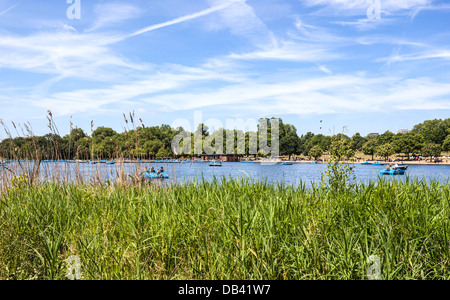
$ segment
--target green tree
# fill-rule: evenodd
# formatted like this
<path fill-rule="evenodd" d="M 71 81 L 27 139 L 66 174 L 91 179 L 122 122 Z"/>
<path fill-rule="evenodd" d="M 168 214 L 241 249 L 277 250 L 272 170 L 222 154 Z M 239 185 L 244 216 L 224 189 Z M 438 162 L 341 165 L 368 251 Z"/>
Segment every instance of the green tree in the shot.
<path fill-rule="evenodd" d="M 418 153 L 421 151 L 423 144 L 424 139 L 423 136 L 414 131 L 404 134 L 398 134 L 396 135 L 392 144 L 394 148 L 396 153 L 400 153 L 406 155 L 410 160 L 410 154 Z"/>
<path fill-rule="evenodd" d="M 360 133 L 357 133 L 353 135 L 351 141 L 351 148 L 355 151 L 357 151 L 362 150 L 362 146 L 367 142 L 367 139 L 361 136 Z"/>
<path fill-rule="evenodd" d="M 332 157 L 336 157 L 335 158 L 340 161 L 343 158 L 349 159 L 354 156 L 355 153 L 353 149 L 351 149 L 351 140 L 347 137 L 344 135 L 335 135 L 337 136 L 333 136 L 329 151 Z"/>
<path fill-rule="evenodd" d="M 168 150 L 164 148 L 160 148 L 157 153 L 156 156 L 158 158 L 167 158 L 171 155 L 170 154 Z"/>
<path fill-rule="evenodd" d="M 319 145 L 315 145 L 309 152 L 309 156 L 314 158 L 316 160 L 322 156 L 323 155 L 323 151 L 321 147 Z"/>
<path fill-rule="evenodd" d="M 395 136 L 395 134 L 389 131 L 387 131 L 385 132 L 376 138 L 377 142 L 378 145 L 382 145 L 390 143 L 394 140 Z"/>
<path fill-rule="evenodd" d="M 428 143 L 432 143 L 442 145 L 447 135 L 447 130 L 450 129 L 450 118 L 448 118 L 443 120 L 441 119 L 428 120 L 414 126 L 413 132 L 417 133 L 423 136 L 424 142 Z"/>
<path fill-rule="evenodd" d="M 374 156 L 376 149 L 377 145 L 377 141 L 376 138 L 372 138 L 367 141 L 367 142 L 363 144 L 362 149 L 363 153 L 366 155 L 371 155 L 372 157 L 372 161 L 374 160 Z"/>
<path fill-rule="evenodd" d="M 442 147 L 443 151 L 448 151 L 446 152 L 450 151 L 450 134 L 449 134 L 444 141 Z"/>
<path fill-rule="evenodd" d="M 303 135 L 300 137 L 299 148 L 299 152 L 306 156 L 308 156 L 309 152 L 314 145 L 312 145 L 311 141 L 314 136 L 315 136 L 313 133 L 309 132 L 307 134 Z"/>
<path fill-rule="evenodd" d="M 116 142 L 118 133 L 111 128 L 103 127 L 99 127 L 93 131 L 92 136 L 94 148 L 94 154 L 99 158 L 112 158 L 116 156 L 115 153 L 117 146 Z"/>
<path fill-rule="evenodd" d="M 389 159 L 389 157 L 395 153 L 394 147 L 391 144 L 387 143 L 388 144 L 384 144 L 377 147 L 375 152 L 378 155 L 385 158 L 385 161 Z"/>
<path fill-rule="evenodd" d="M 300 138 L 298 137 L 296 128 L 292 125 L 287 124 L 283 124 L 281 120 L 280 122 L 280 155 L 288 155 L 290 160 L 291 156 L 292 155 L 301 153 L 300 152 Z"/>
<path fill-rule="evenodd" d="M 440 145 L 439 144 L 431 143 L 427 143 L 422 147 L 421 152 L 422 150 L 422 156 L 427 157 L 438 157 L 441 155 L 442 149 Z"/>

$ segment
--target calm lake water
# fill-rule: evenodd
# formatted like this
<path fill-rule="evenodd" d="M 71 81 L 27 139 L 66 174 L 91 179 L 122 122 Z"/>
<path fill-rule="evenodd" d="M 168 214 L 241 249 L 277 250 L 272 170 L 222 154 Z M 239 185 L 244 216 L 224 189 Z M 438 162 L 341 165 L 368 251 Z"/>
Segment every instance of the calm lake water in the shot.
<path fill-rule="evenodd" d="M 41 168 L 48 177 L 50 173 L 56 174 L 54 170 L 61 176 L 67 176 L 69 173 L 69 180 L 77 178 L 75 174 L 82 174 L 86 179 L 94 176 L 106 180 L 114 178 L 117 170 L 123 168 L 126 174 L 133 175 L 144 171 L 144 168 L 148 168 L 153 167 L 158 170 L 162 165 L 170 177 L 166 182 L 181 182 L 194 180 L 194 179 L 210 181 L 214 176 L 217 178 L 225 177 L 230 178 L 248 178 L 254 180 L 266 180 L 272 183 L 282 183 L 296 186 L 302 182 L 308 186 L 321 180 L 321 173 L 326 169 L 327 164 L 321 164 L 299 163 L 291 165 L 283 165 L 279 164 L 269 165 L 265 165 L 258 163 L 228 163 L 224 162 L 222 167 L 210 167 L 208 163 L 126 163 L 122 165 L 112 165 L 100 164 L 94 165 L 70 163 L 42 163 Z M 384 178 L 395 178 L 403 180 L 407 178 L 407 176 L 422 179 L 434 179 L 446 182 L 450 179 L 450 165 L 409 165 L 406 175 L 390 176 L 381 176 Z M 367 182 L 371 180 L 377 180 L 380 172 L 385 169 L 385 166 L 381 166 L 354 164 L 357 181 Z"/>
<path fill-rule="evenodd" d="M 307 185 L 320 181 L 322 172 L 327 169 L 327 164 L 319 164 L 299 163 L 291 165 L 283 165 L 279 164 L 273 165 L 263 165 L 259 163 L 223 163 L 223 167 L 211 167 L 206 163 L 196 163 L 194 164 L 185 164 L 169 167 L 178 178 L 175 179 L 180 180 L 180 176 L 187 180 L 195 178 L 209 180 L 214 177 L 227 177 L 240 178 L 245 177 L 257 180 L 266 180 L 273 183 L 282 183 L 295 186 L 302 182 Z M 446 165 L 410 165 L 404 176 L 383 176 L 381 177 L 406 179 L 407 176 L 421 178 L 448 181 L 450 177 L 450 166 Z M 379 166 L 355 164 L 355 174 L 358 181 L 367 182 L 371 180 L 377 180 L 381 171 L 385 169 L 385 166 Z"/>

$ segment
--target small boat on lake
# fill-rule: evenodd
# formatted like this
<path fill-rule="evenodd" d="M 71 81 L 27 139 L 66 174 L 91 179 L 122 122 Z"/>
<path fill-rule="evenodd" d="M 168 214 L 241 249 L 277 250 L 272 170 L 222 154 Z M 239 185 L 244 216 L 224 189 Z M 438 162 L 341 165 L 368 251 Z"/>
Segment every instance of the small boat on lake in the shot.
<path fill-rule="evenodd" d="M 251 160 L 247 161 L 243 160 L 245 161 L 241 161 L 241 163 L 255 163 L 255 162 Z"/>
<path fill-rule="evenodd" d="M 146 174 L 146 178 L 153 180 L 154 179 L 168 179 L 169 177 L 169 175 L 168 174 L 164 172 L 160 173 L 152 172 L 147 171 L 145 174 Z"/>
<path fill-rule="evenodd" d="M 386 169 L 380 172 L 380 175 L 403 175 L 405 174 L 405 170 L 401 169 L 391 168 L 387 169 Z"/>
<path fill-rule="evenodd" d="M 280 165 L 293 165 L 293 163 L 289 162 L 285 162 Z"/>
<path fill-rule="evenodd" d="M 214 161 L 210 164 L 208 165 L 211 167 L 222 167 L 222 163 L 221 161 L 217 162 Z"/>
<path fill-rule="evenodd" d="M 383 165 L 385 164 L 380 162 L 376 162 L 371 165 Z"/>
<path fill-rule="evenodd" d="M 408 169 L 408 165 L 402 164 L 398 165 L 400 164 L 396 164 L 395 163 L 394 168 L 404 170 L 406 171 Z"/>
<path fill-rule="evenodd" d="M 372 165 L 372 163 L 368 162 L 365 162 L 361 163 L 361 165 Z"/>

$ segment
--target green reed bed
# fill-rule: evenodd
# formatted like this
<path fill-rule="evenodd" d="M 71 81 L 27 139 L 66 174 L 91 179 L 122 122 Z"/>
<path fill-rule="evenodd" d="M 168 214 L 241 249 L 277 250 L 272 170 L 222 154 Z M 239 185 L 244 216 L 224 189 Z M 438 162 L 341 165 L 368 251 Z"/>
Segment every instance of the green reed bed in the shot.
<path fill-rule="evenodd" d="M 370 262 L 366 260 L 373 254 L 381 259 L 381 279 L 450 279 L 449 226 L 450 218 L 449 183 L 430 182 L 415 180 L 403 182 L 382 179 L 368 184 L 356 184 L 337 193 L 316 184 L 313 188 L 277 186 L 268 183 L 234 179 L 215 180 L 202 183 L 195 182 L 161 188 L 149 186 L 139 187 L 40 184 L 35 186 L 28 184 L 26 178 L 22 178 L 0 194 L 0 279 L 67 279 L 68 257 L 75 255 L 80 258 L 82 279 L 190 279 L 221 280 L 366 279 Z"/>

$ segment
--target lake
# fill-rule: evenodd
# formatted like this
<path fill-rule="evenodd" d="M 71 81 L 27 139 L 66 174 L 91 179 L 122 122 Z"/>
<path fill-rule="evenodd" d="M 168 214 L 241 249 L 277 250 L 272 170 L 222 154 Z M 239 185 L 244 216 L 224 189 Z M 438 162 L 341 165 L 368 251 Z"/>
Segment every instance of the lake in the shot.
<path fill-rule="evenodd" d="M 196 178 L 209 180 L 214 177 L 229 177 L 238 178 L 245 177 L 257 180 L 266 180 L 273 183 L 282 183 L 295 186 L 302 182 L 307 185 L 320 181 L 322 172 L 327 168 L 327 164 L 294 163 L 293 165 L 283 165 L 279 164 L 271 165 L 263 165 L 259 163 L 223 163 L 223 167 L 211 167 L 206 163 L 196 163 L 192 164 L 180 164 L 172 166 L 166 166 L 167 170 L 175 175 L 176 180 L 187 180 Z M 407 176 L 421 178 L 441 180 L 447 181 L 450 177 L 450 165 L 409 165 L 405 175 L 391 176 L 382 176 L 384 177 L 405 179 Z M 379 166 L 355 164 L 355 174 L 358 181 L 367 182 L 371 180 L 376 180 L 379 176 L 380 171 L 384 170 L 386 166 Z M 157 164 L 155 166 L 161 166 Z"/>
<path fill-rule="evenodd" d="M 77 175 L 82 174 L 86 180 L 93 177 L 111 180 L 119 172 L 123 170 L 125 174 L 134 176 L 144 171 L 145 167 L 159 169 L 162 165 L 171 178 L 166 182 L 178 182 L 189 181 L 194 179 L 210 181 L 214 176 L 217 178 L 225 177 L 230 178 L 248 178 L 254 180 L 266 180 L 272 183 L 282 183 L 295 186 L 302 182 L 308 186 L 313 182 L 319 182 L 321 179 L 321 173 L 328 167 L 326 163 L 313 164 L 307 163 L 295 163 L 292 165 L 281 165 L 280 163 L 272 165 L 265 165 L 258 163 L 222 163 L 223 167 L 210 167 L 208 163 L 129 163 L 112 165 L 100 164 L 95 165 L 70 163 L 47 162 L 49 163 L 42 163 L 41 166 L 43 176 L 48 178 L 57 174 L 62 177 L 66 176 L 70 180 L 75 179 Z M 390 176 L 382 176 L 388 178 L 398 178 L 402 180 L 406 179 L 406 177 L 424 179 L 432 179 L 448 181 L 450 177 L 450 165 L 409 165 L 406 175 Z M 367 182 L 371 180 L 376 180 L 379 176 L 380 171 L 384 170 L 385 166 L 368 165 L 354 164 L 357 181 Z M 11 163 L 12 166 L 17 163 Z"/>

